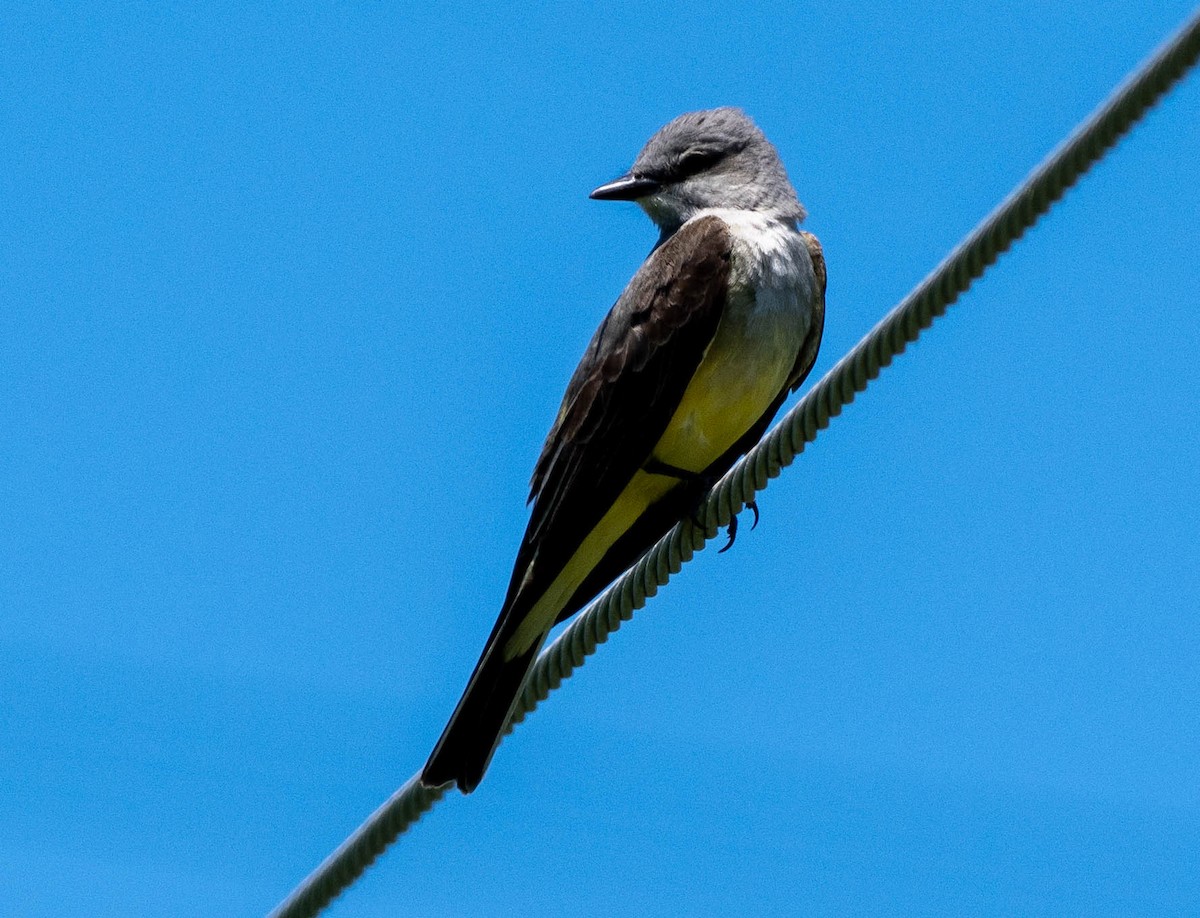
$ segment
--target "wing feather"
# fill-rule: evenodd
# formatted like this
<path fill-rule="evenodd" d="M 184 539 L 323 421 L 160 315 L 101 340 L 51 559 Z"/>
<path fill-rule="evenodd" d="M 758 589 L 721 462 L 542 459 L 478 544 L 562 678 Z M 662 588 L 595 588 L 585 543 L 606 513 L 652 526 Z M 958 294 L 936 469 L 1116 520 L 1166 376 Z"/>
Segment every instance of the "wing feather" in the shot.
<path fill-rule="evenodd" d="M 690 222 L 651 254 L 597 330 L 569 384 L 558 415 L 535 466 L 531 486 L 532 514 L 516 563 L 506 607 L 513 601 L 535 554 L 544 575 L 535 574 L 532 595 L 544 578 L 552 578 L 600 519 L 657 444 L 716 331 L 725 302 L 733 240 L 725 223 L 715 216 Z"/>
<path fill-rule="evenodd" d="M 810 327 L 806 338 L 801 347 L 789 381 L 788 392 L 794 392 L 801 386 L 813 367 L 822 340 L 825 315 L 825 299 L 827 284 L 827 270 L 822 248 L 818 240 L 814 235 L 803 230 L 798 230 L 805 243 L 813 266 L 816 287 L 812 304 L 812 311 Z"/>

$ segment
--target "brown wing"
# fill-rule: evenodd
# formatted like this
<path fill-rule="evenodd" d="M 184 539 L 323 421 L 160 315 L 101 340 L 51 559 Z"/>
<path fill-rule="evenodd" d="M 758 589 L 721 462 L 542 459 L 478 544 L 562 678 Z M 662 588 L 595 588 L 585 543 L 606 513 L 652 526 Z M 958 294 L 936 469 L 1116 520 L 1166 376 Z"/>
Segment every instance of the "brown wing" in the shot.
<path fill-rule="evenodd" d="M 822 338 L 825 308 L 826 270 L 820 245 L 815 236 L 801 231 L 812 261 L 815 279 L 810 325 L 785 386 L 760 418 L 729 450 L 710 465 L 697 480 L 682 483 L 675 491 L 645 514 L 625 535 L 616 542 L 583 582 L 560 615 L 560 621 L 584 606 L 595 595 L 639 558 L 645 549 L 665 534 L 674 523 L 695 506 L 707 486 L 726 473 L 735 462 L 759 441 L 790 392 L 798 389 L 813 367 Z"/>
<path fill-rule="evenodd" d="M 825 314 L 825 298 L 827 283 L 826 265 L 821 245 L 813 234 L 800 230 L 799 234 L 805 242 L 812 262 L 816 283 L 810 329 L 800 350 L 790 378 L 788 391 L 793 392 L 797 390 L 807 377 L 815 362 L 822 338 Z"/>
<path fill-rule="evenodd" d="M 726 225 L 715 217 L 691 223 L 655 250 L 599 328 L 573 377 L 535 469 L 532 486 L 533 508 L 503 609 L 465 691 L 421 776 L 429 787 L 455 780 L 465 793 L 478 785 L 541 642 L 509 658 L 501 650 L 545 589 L 618 496 L 658 442 L 715 333 L 726 299 L 732 241 Z M 666 497 L 649 509 L 601 560 L 560 613 L 560 618 L 579 609 L 672 524 L 703 491 L 703 481 L 683 481 Z M 812 366 L 823 323 L 824 264 L 814 238 L 809 243 L 818 277 L 817 313 L 796 364 L 794 386 Z M 753 440 L 748 438 L 715 464 L 722 472 Z M 751 434 L 756 440 L 786 395 L 786 388 Z M 534 556 L 538 560 L 527 582 L 526 576 Z"/>
<path fill-rule="evenodd" d="M 528 593 L 534 599 L 553 578 L 616 499 L 659 440 L 714 335 L 726 298 L 732 243 L 727 226 L 717 217 L 707 217 L 686 225 L 651 254 L 597 330 L 569 384 L 558 417 L 545 442 L 533 474 L 531 487 L 532 515 L 518 555 L 505 606 L 510 607 L 535 553 L 539 559 Z"/>

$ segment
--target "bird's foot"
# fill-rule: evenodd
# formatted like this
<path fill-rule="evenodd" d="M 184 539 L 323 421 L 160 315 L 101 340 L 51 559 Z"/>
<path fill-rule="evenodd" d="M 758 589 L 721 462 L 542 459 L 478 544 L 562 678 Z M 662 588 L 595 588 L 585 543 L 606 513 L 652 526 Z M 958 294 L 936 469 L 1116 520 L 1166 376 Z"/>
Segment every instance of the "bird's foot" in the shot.
<path fill-rule="evenodd" d="M 718 553 L 723 553 L 729 550 L 734 544 L 738 529 L 738 518 L 736 515 L 731 517 L 730 521 L 727 527 L 727 531 L 728 541 L 722 548 L 718 550 Z"/>
<path fill-rule="evenodd" d="M 676 478 L 683 482 L 702 488 L 702 495 L 690 514 L 690 520 L 697 529 L 707 531 L 706 521 L 703 517 L 702 512 L 708 492 L 718 479 L 713 477 L 672 466 L 653 457 L 643 465 L 643 470 L 651 474 L 662 475 Z M 717 552 L 723 553 L 732 547 L 736 539 L 738 528 L 738 519 L 736 515 L 731 518 L 727 527 L 728 543 Z M 745 507 L 753 511 L 754 519 L 751 530 L 756 528 L 760 520 L 760 514 L 756 501 L 752 499 L 745 502 Z"/>
<path fill-rule="evenodd" d="M 689 514 L 689 518 L 697 529 L 707 530 L 707 525 L 702 513 L 708 492 L 716 481 L 714 477 L 684 469 L 665 463 L 652 456 L 642 467 L 646 473 L 674 478 L 699 491 L 699 497 Z"/>
<path fill-rule="evenodd" d="M 724 553 L 734 545 L 738 530 L 738 516 L 734 515 L 731 519 L 727 527 L 727 531 L 728 541 L 725 546 L 718 550 L 718 553 Z M 746 501 L 745 507 L 753 512 L 754 516 L 754 520 L 750 530 L 753 531 L 757 526 L 760 520 L 760 513 L 757 504 L 755 500 Z"/>

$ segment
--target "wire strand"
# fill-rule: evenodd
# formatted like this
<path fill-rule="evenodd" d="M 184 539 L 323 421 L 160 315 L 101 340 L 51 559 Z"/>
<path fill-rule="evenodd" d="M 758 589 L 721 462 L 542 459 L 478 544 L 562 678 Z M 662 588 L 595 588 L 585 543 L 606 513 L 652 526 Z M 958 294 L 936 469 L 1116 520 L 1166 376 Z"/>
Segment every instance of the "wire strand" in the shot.
<path fill-rule="evenodd" d="M 781 421 L 712 488 L 698 516 L 703 526 L 685 518 L 612 584 L 542 652 L 530 674 L 505 734 L 509 733 L 651 597 L 797 455 L 898 355 L 940 316 L 1094 164 L 1186 73 L 1200 54 L 1200 9 L 1112 92 L 1108 98 L 1037 166 L 936 268 L 819 381 Z M 378 809 L 269 914 L 269 918 L 313 918 L 353 882 L 392 842 L 443 797 L 444 789 L 428 789 L 414 776 Z"/>

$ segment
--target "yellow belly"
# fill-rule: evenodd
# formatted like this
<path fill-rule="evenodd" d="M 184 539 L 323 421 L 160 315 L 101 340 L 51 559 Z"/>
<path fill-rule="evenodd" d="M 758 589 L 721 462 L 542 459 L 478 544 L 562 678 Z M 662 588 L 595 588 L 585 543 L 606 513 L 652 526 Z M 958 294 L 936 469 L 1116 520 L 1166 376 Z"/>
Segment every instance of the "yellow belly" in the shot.
<path fill-rule="evenodd" d="M 793 335 L 784 333 L 773 322 L 761 321 L 749 326 L 743 322 L 728 321 L 724 320 L 652 455 L 661 462 L 688 471 L 701 472 L 733 446 L 763 414 L 786 385 L 799 347 Z"/>
<path fill-rule="evenodd" d="M 659 461 L 683 470 L 701 472 L 732 447 L 760 417 L 784 388 L 799 346 L 768 321 L 750 325 L 727 313 L 652 455 Z M 651 507 L 680 482 L 674 477 L 638 471 L 561 571 L 504 647 L 504 656 L 511 659 L 540 641 L 576 590 L 614 544 Z"/>

